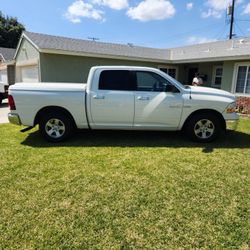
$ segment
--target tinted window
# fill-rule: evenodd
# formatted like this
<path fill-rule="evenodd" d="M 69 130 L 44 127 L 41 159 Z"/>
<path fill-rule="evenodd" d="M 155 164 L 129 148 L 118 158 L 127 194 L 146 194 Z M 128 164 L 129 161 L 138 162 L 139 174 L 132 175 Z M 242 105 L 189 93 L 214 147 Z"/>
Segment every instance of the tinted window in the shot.
<path fill-rule="evenodd" d="M 166 79 L 155 73 L 151 72 L 147 72 L 139 71 L 140 72 L 136 72 L 136 76 L 137 88 L 138 91 L 151 91 L 160 92 L 165 91 L 166 85 L 170 84 Z"/>
<path fill-rule="evenodd" d="M 102 71 L 100 76 L 99 83 L 99 89 L 108 90 L 135 90 L 135 88 L 133 82 L 130 78 L 130 71 L 126 70 L 104 70 L 106 71 Z"/>

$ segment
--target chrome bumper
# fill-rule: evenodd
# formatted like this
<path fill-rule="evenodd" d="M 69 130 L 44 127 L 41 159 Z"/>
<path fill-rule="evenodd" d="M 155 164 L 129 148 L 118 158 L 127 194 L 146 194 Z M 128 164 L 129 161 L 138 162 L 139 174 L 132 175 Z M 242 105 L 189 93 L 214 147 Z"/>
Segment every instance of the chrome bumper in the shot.
<path fill-rule="evenodd" d="M 238 125 L 239 120 L 238 119 L 236 120 L 226 120 L 226 129 L 229 130 L 236 130 Z"/>
<path fill-rule="evenodd" d="M 10 123 L 17 125 L 21 125 L 21 122 L 19 117 L 18 114 L 14 114 L 10 113 L 8 115 L 8 119 Z"/>

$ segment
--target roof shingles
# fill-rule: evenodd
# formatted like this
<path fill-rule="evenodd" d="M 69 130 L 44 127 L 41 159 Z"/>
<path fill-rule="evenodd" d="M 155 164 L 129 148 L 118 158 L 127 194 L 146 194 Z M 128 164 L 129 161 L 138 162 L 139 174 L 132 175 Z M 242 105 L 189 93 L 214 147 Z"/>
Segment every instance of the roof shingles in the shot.
<path fill-rule="evenodd" d="M 167 60 L 170 56 L 170 51 L 165 49 L 159 49 L 143 47 L 138 46 L 108 43 L 99 42 L 77 39 L 56 36 L 27 32 L 25 34 L 32 42 L 36 44 L 39 49 L 55 50 L 64 51 L 68 51 L 78 53 L 83 53 L 96 54 L 105 56 L 106 55 L 122 57 L 136 58 L 152 60 Z"/>
<path fill-rule="evenodd" d="M 212 59 L 216 61 L 234 57 L 250 57 L 250 38 L 238 39 L 213 42 L 169 49 L 150 48 L 138 46 L 119 44 L 99 42 L 77 39 L 41 34 L 29 32 L 24 33 L 41 51 L 46 50 L 51 50 L 63 52 L 69 52 L 73 53 L 96 55 L 106 57 L 106 56 L 145 60 L 152 61 L 156 61 L 168 63 L 168 62 L 175 63 L 187 61 L 204 61 Z"/>
<path fill-rule="evenodd" d="M 4 61 L 10 61 L 14 58 L 15 50 L 15 49 L 10 48 L 6 48 L 0 47 L 0 54 L 3 58 Z"/>

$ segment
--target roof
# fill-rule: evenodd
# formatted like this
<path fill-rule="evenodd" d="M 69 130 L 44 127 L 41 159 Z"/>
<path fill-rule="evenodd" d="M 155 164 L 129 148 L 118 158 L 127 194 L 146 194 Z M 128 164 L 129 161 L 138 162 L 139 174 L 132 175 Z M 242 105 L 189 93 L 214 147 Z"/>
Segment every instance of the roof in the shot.
<path fill-rule="evenodd" d="M 30 40 L 37 47 L 40 52 L 52 52 L 50 51 L 59 52 L 71 52 L 75 54 L 87 54 L 90 56 L 98 55 L 104 57 L 109 56 L 125 58 L 142 59 L 149 61 L 166 61 L 170 56 L 170 51 L 168 50 L 143 47 L 139 46 L 119 44 L 99 42 L 79 39 L 68 38 L 66 37 L 54 36 L 43 34 L 28 32 L 24 32 L 24 36 Z"/>
<path fill-rule="evenodd" d="M 213 42 L 193 45 L 175 48 L 167 49 L 151 48 L 132 45 L 119 44 L 99 42 L 79 39 L 75 39 L 71 38 L 28 32 L 25 31 L 22 36 L 29 40 L 41 53 L 50 53 L 96 57 L 134 60 L 169 63 L 184 63 L 193 62 L 218 61 L 244 59 L 250 59 L 250 38 L 245 38 Z"/>
<path fill-rule="evenodd" d="M 237 39 L 220 41 L 200 44 L 193 45 L 191 46 L 187 46 L 176 48 L 171 49 L 171 59 L 177 62 L 204 61 L 205 58 L 208 61 L 228 60 L 232 59 L 241 58 L 250 59 L 250 38 L 240 38 L 242 39 Z"/>
<path fill-rule="evenodd" d="M 14 57 L 15 53 L 15 49 L 10 48 L 6 48 L 0 47 L 0 55 L 3 59 L 3 61 L 11 61 Z"/>

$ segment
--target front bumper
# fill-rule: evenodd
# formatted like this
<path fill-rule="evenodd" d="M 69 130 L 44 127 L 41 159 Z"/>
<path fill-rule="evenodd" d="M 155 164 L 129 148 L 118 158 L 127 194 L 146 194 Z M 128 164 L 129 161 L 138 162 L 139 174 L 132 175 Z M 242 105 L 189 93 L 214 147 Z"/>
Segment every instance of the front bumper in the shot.
<path fill-rule="evenodd" d="M 238 125 L 238 121 L 240 120 L 226 120 L 226 129 L 229 130 L 236 130 Z"/>
<path fill-rule="evenodd" d="M 237 128 L 237 127 L 239 120 L 240 117 L 239 114 L 238 114 L 234 112 L 232 113 L 223 113 L 223 116 L 226 123 L 226 129 L 229 130 L 236 130 Z"/>
<path fill-rule="evenodd" d="M 10 123 L 17 125 L 21 125 L 21 122 L 18 114 L 9 113 L 8 115 L 8 119 Z"/>

